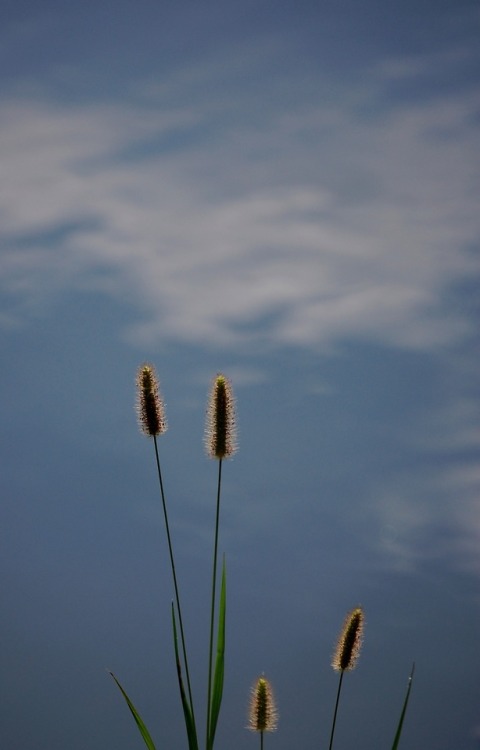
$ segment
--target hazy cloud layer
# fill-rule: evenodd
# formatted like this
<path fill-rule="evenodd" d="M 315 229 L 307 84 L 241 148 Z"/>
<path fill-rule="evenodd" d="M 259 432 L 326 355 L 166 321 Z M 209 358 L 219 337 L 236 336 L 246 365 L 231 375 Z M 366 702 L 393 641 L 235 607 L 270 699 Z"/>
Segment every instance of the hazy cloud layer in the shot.
<path fill-rule="evenodd" d="M 446 343 L 468 332 L 471 322 L 448 303 L 448 288 L 478 272 L 478 258 L 474 254 L 480 233 L 476 163 L 480 140 L 476 119 L 480 97 L 470 91 L 387 107 L 379 107 L 388 78 L 409 75 L 418 63 L 393 61 L 373 73 L 368 87 L 338 92 L 338 101 L 305 103 L 292 112 L 273 103 L 261 118 L 257 109 L 243 121 L 221 110 L 221 99 L 212 96 L 201 102 L 172 104 L 172 86 L 167 84 L 129 103 L 73 106 L 38 98 L 14 97 L 0 107 L 0 142 L 3 183 L 1 202 L 1 283 L 10 301 L 3 309 L 3 324 L 12 325 L 35 312 L 35 302 L 75 288 L 98 288 L 128 300 L 142 321 L 129 333 L 144 341 L 167 337 L 200 343 L 225 345 L 254 340 L 306 345 L 327 344 L 340 337 L 361 337 L 409 347 L 429 347 Z M 184 88 L 188 92 L 188 72 L 183 73 Z M 191 71 L 194 82 L 202 73 Z"/>

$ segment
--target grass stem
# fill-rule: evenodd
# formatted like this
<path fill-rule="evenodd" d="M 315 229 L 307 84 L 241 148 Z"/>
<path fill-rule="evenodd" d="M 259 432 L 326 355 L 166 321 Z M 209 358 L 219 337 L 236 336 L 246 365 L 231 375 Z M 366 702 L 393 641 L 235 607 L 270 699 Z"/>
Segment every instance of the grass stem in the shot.
<path fill-rule="evenodd" d="M 194 725 L 195 721 L 194 709 L 191 685 L 188 664 L 183 622 L 177 578 L 173 552 L 165 495 L 156 435 L 153 436 L 154 441 L 155 455 L 162 503 L 169 553 L 172 575 L 173 579 L 176 605 L 178 614 L 183 657 L 185 664 L 185 671 L 191 711 Z"/>
<path fill-rule="evenodd" d="M 206 735 L 206 746 L 207 750 L 211 750 L 210 724 L 211 720 L 212 677 L 213 647 L 215 612 L 216 590 L 217 568 L 219 525 L 222 471 L 222 459 L 218 459 L 218 477 L 217 488 L 216 511 L 213 558 L 212 589 L 210 623 L 208 670 L 207 716 L 206 719 L 207 724 Z"/>
<path fill-rule="evenodd" d="M 344 669 L 340 673 L 337 693 L 334 712 L 331 732 L 329 746 L 329 750 L 332 750 L 337 716 L 341 690 L 344 672 Z"/>

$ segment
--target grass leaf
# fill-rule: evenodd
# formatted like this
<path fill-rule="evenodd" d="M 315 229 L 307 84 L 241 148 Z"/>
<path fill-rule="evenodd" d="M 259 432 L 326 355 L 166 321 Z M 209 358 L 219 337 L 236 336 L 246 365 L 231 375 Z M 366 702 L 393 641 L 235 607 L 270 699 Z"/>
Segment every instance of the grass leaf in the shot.
<path fill-rule="evenodd" d="M 115 675 L 111 672 L 109 672 L 116 683 L 122 694 L 131 712 L 143 739 L 146 745 L 149 750 L 156 750 L 154 743 L 144 723 L 135 707 Z"/>
<path fill-rule="evenodd" d="M 397 750 L 399 743 L 403 726 L 404 719 L 405 717 L 410 694 L 413 678 L 415 668 L 415 664 L 413 664 L 411 672 L 409 678 L 405 698 L 397 729 L 392 747 L 392 750 Z"/>
<path fill-rule="evenodd" d="M 225 560 L 223 564 L 219 611 L 217 642 L 217 652 L 215 666 L 214 679 L 212 692 L 211 711 L 209 726 L 208 749 L 213 748 L 215 733 L 222 700 L 224 679 L 225 630 L 226 604 L 226 577 Z"/>
<path fill-rule="evenodd" d="M 187 733 L 189 746 L 189 750 L 198 750 L 198 743 L 195 723 L 192 711 L 185 690 L 182 676 L 178 645 L 178 640 L 174 606 L 172 602 L 172 617 L 174 644 L 175 656 L 179 686 L 184 717 Z"/>

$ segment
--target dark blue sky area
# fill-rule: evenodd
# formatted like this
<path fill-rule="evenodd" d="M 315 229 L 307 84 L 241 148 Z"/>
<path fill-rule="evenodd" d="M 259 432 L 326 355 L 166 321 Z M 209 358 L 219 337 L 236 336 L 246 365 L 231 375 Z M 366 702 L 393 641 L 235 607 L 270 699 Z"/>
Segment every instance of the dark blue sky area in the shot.
<path fill-rule="evenodd" d="M 237 398 L 240 451 L 224 468 L 220 545 L 228 570 L 226 680 L 216 748 L 234 750 L 259 745 L 245 728 L 249 688 L 262 672 L 272 681 L 279 702 L 280 728 L 265 740 L 267 748 L 327 747 L 337 681 L 329 662 L 346 611 L 361 604 L 366 612 L 365 640 L 358 668 L 345 677 L 335 748 L 390 748 L 413 660 L 417 668 L 401 746 L 410 750 L 478 750 L 480 739 L 477 642 L 480 521 L 478 455 L 480 443 L 478 373 L 479 185 L 478 10 L 477 3 L 39 3 L 5 2 L 0 11 L 0 165 L 0 337 L 1 591 L 0 747 L 4 750 L 133 750 L 143 742 L 107 670 L 115 671 L 141 712 L 159 749 L 186 747 L 173 655 L 170 613 L 172 586 L 151 442 L 139 433 L 135 411 L 134 373 L 143 361 L 157 365 L 170 428 L 159 442 L 181 589 L 198 716 L 203 738 L 216 464 L 204 456 L 203 437 L 207 392 L 217 371 L 230 376 Z"/>
<path fill-rule="evenodd" d="M 167 68 L 217 62 L 219 55 L 238 55 L 247 41 L 268 58 L 272 41 L 280 54 L 276 55 L 274 65 L 288 75 L 293 69 L 308 77 L 314 74 L 353 75 L 357 66 L 368 67 L 386 56 L 421 55 L 445 45 L 461 49 L 474 44 L 477 35 L 470 19 L 477 11 L 476 2 L 434 3 L 429 1 L 413 3 L 373 2 L 359 4 L 354 2 L 216 3 L 199 4 L 191 2 L 138 4 L 129 2 L 82 3 L 48 2 L 39 6 L 34 3 L 5 3 L 3 9 L 2 78 L 11 85 L 24 76 L 45 85 L 44 75 L 52 75 L 54 88 L 59 87 L 68 96 L 67 77 L 76 72 L 70 83 L 70 94 L 87 95 L 86 85 L 91 95 L 120 95 L 122 86 L 131 86 L 140 77 L 162 77 Z"/>

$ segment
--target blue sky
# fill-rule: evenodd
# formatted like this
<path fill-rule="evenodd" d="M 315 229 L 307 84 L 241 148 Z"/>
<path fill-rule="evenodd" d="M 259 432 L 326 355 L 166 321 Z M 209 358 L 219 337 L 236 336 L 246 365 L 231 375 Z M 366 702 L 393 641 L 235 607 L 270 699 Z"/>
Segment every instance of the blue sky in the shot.
<path fill-rule="evenodd" d="M 411 662 L 418 666 L 403 743 L 412 750 L 475 750 L 480 742 L 478 638 L 480 555 L 478 374 L 479 184 L 479 10 L 477 2 L 302 2 L 4 3 L 0 12 L 0 296 L 2 476 L 0 567 L 2 583 L 0 745 L 8 750 L 129 748 L 143 744 L 105 669 L 114 669 L 132 695 L 160 747 L 181 747 L 184 739 L 171 647 L 169 607 L 172 592 L 151 448 L 134 423 L 135 368 L 146 359 L 157 364 L 171 427 L 160 443 L 200 713 L 204 696 L 210 566 L 216 472 L 202 448 L 206 395 L 217 370 L 230 375 L 237 396 L 240 452 L 225 467 L 221 539 L 229 574 L 227 676 L 217 747 L 249 748 L 258 741 L 245 730 L 249 686 L 262 671 L 271 679 L 279 701 L 280 727 L 267 746 L 326 745 L 336 686 L 329 658 L 347 610 L 362 603 L 367 619 L 364 649 L 357 670 L 345 680 L 337 737 L 338 747 L 390 747 Z"/>

